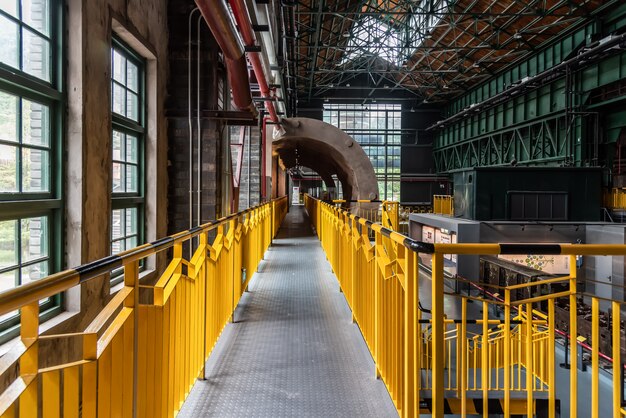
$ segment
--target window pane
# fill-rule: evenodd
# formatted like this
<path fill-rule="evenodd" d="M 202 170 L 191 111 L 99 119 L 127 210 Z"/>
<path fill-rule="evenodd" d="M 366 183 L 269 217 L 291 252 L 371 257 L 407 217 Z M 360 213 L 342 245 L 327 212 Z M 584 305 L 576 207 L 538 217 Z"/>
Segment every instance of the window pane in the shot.
<path fill-rule="evenodd" d="M 17 231 L 17 220 L 1 221 L 0 224 L 0 270 L 12 266 L 16 266 L 18 262 L 18 253 L 17 249 L 18 243 L 16 231 Z M 0 283 L 0 288 L 4 288 L 2 283 Z"/>
<path fill-rule="evenodd" d="M 123 153 L 122 146 L 124 134 L 118 131 L 113 130 L 112 142 L 113 154 L 113 160 L 118 161 L 123 161 Z"/>
<path fill-rule="evenodd" d="M 26 29 L 23 29 L 23 44 L 22 67 L 23 71 L 29 74 L 46 81 L 50 81 L 49 60 L 50 62 L 50 46 L 48 41 L 40 36 Z"/>
<path fill-rule="evenodd" d="M 17 148 L 12 146 L 4 145 L 0 145 L 0 193 L 7 192 L 17 192 Z"/>
<path fill-rule="evenodd" d="M 126 165 L 126 192 L 138 192 L 138 171 L 137 166 L 133 165 Z"/>
<path fill-rule="evenodd" d="M 137 94 L 130 92 L 132 91 L 127 91 L 127 100 L 126 117 L 137 122 L 139 121 L 139 107 L 138 98 Z"/>
<path fill-rule="evenodd" d="M 125 70 L 126 60 L 118 51 L 114 49 L 112 55 L 113 79 L 117 81 L 122 84 L 126 84 L 125 75 Z"/>
<path fill-rule="evenodd" d="M 5 291 L 13 288 L 17 286 L 18 280 L 18 269 L 12 270 L 4 273 L 0 273 L 0 293 Z M 4 317 L 5 316 L 0 316 L 0 322 Z"/>
<path fill-rule="evenodd" d="M 19 29 L 18 25 L 0 14 L 0 45 L 3 45 L 0 49 L 0 62 L 15 68 L 18 68 L 19 54 L 18 42 L 19 36 Z"/>
<path fill-rule="evenodd" d="M 112 108 L 113 112 L 125 116 L 126 112 L 125 106 L 126 102 L 125 93 L 125 89 L 119 85 L 113 82 L 112 95 Z"/>
<path fill-rule="evenodd" d="M 47 217 L 36 217 L 38 218 L 21 219 L 21 246 L 22 264 L 48 255 L 47 240 Z"/>
<path fill-rule="evenodd" d="M 112 254 L 116 254 L 120 252 L 125 250 L 124 245 L 124 240 L 119 240 L 121 241 L 116 241 L 112 242 L 111 247 Z"/>
<path fill-rule="evenodd" d="M 48 261 L 43 261 L 22 268 L 21 284 L 24 284 L 41 279 L 49 275 L 48 265 Z"/>
<path fill-rule="evenodd" d="M 138 141 L 137 137 L 131 135 L 127 135 L 126 140 L 126 157 L 125 159 L 127 162 L 136 163 L 138 162 L 137 155 L 138 157 Z"/>
<path fill-rule="evenodd" d="M 0 273 L 0 293 L 13 288 L 17 286 L 18 280 L 18 270 L 14 270 L 8 272 Z M 6 320 L 17 316 L 19 311 L 15 310 L 17 311 L 8 312 L 0 316 L 0 323 Z"/>
<path fill-rule="evenodd" d="M 125 191 L 124 186 L 125 186 L 124 177 L 123 179 L 125 173 L 124 164 L 116 163 L 112 163 L 112 181 L 113 179 L 112 189 L 113 193 L 121 193 Z"/>
<path fill-rule="evenodd" d="M 6 141 L 17 142 L 18 140 L 17 132 L 18 128 L 18 97 L 5 93 L 0 91 L 0 140 Z M 0 152 L 0 158 L 4 157 Z"/>
<path fill-rule="evenodd" d="M 50 123 L 49 120 L 49 110 L 48 106 L 22 99 L 22 143 L 43 146 L 49 146 Z"/>
<path fill-rule="evenodd" d="M 125 210 L 126 214 L 126 230 L 125 232 L 126 236 L 137 234 L 137 208 L 129 208 Z"/>
<path fill-rule="evenodd" d="M 123 223 L 124 217 L 124 212 L 123 208 L 118 210 L 113 210 L 112 215 L 112 240 L 118 239 L 123 237 L 123 233 L 124 227 Z"/>
<path fill-rule="evenodd" d="M 22 192 L 44 192 L 49 191 L 49 152 L 36 149 L 23 148 L 22 153 Z"/>
<path fill-rule="evenodd" d="M 131 249 L 135 247 L 137 247 L 137 237 L 131 237 L 127 239 L 126 240 L 126 249 Z"/>
<path fill-rule="evenodd" d="M 138 92 L 139 82 L 139 72 L 138 67 L 134 64 L 128 60 L 127 65 L 127 72 L 126 87 L 135 92 Z"/>
<path fill-rule="evenodd" d="M 0 10 L 2 10 L 14 16 L 15 17 L 17 17 L 18 7 L 17 3 L 19 2 L 16 0 L 0 0 Z"/>
<path fill-rule="evenodd" d="M 46 35 L 49 35 L 49 15 L 48 8 L 49 4 L 48 0 L 22 0 L 22 21 Z"/>

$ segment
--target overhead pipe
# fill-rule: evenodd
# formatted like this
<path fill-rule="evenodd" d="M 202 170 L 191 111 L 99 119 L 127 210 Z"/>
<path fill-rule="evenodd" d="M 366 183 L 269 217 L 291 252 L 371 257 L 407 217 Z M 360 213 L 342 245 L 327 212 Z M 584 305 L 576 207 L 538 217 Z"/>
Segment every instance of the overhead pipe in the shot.
<path fill-rule="evenodd" d="M 256 109 L 253 102 L 250 87 L 247 64 L 244 49 L 234 27 L 225 4 L 220 0 L 195 0 L 195 1 L 215 39 L 223 52 L 226 63 L 229 83 L 232 89 L 233 103 L 238 110 L 246 110 L 256 114 Z"/>
<path fill-rule="evenodd" d="M 245 0 L 229 0 L 232 11 L 246 47 L 257 47 L 255 32 L 252 27 L 251 20 Z M 273 99 L 270 95 L 270 90 L 265 75 L 259 52 L 249 52 L 248 57 L 253 68 L 263 99 L 265 99 L 265 106 L 268 112 L 270 119 L 276 124 L 280 123 L 273 101 Z"/>
<path fill-rule="evenodd" d="M 189 203 L 188 201 L 189 209 L 189 228 L 193 228 L 193 157 L 193 135 L 192 108 L 192 40 L 192 19 L 194 14 L 200 9 L 195 8 L 189 13 L 188 20 L 188 89 L 188 118 L 189 140 L 188 144 L 189 154 Z M 192 250 L 190 246 L 190 255 Z"/>
<path fill-rule="evenodd" d="M 282 129 L 270 92 L 269 86 L 265 75 L 259 52 L 249 52 L 248 57 L 254 71 L 262 96 L 265 102 L 265 107 L 269 115 L 269 119 L 275 124 L 279 131 Z M 249 12 L 245 0 L 228 0 L 236 22 L 246 47 L 257 47 L 257 40 L 252 26 Z M 262 199 L 267 199 L 267 170 L 268 172 L 266 151 L 267 149 L 267 118 L 263 118 L 262 123 L 262 132 L 261 145 L 262 149 L 261 156 L 261 195 Z"/>

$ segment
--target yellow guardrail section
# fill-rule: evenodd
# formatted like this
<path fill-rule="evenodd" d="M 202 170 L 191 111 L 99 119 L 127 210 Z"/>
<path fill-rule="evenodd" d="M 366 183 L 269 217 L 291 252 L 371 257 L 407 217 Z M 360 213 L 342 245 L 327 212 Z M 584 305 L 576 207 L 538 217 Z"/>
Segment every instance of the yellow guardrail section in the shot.
<path fill-rule="evenodd" d="M 605 207 L 611 209 L 626 209 L 626 190 L 622 189 L 613 188 L 605 191 L 603 197 Z"/>
<path fill-rule="evenodd" d="M 433 213 L 438 214 L 450 215 L 454 215 L 454 200 L 453 196 L 447 195 L 433 195 Z"/>
<path fill-rule="evenodd" d="M 172 417 L 178 411 L 196 379 L 204 373 L 204 364 L 233 312 L 288 209 L 288 198 L 281 198 L 262 205 L 86 265 L 59 273 L 0 294 L 0 315 L 19 308 L 21 312 L 21 341 L 0 359 L 0 372 L 5 380 L 10 380 L 0 396 L 0 416 L 25 418 L 42 417 Z M 52 296 L 93 278 L 122 267 L 124 272 L 124 286 L 82 333 L 39 336 L 39 300 Z M 62 340 L 78 338 L 82 347 L 82 358 L 45 368 L 39 368 L 40 342 L 46 340 Z M 154 286 L 139 285 L 139 267 L 142 259 L 168 249 L 172 250 L 173 258 Z M 195 239 L 197 244 L 190 260 L 183 258 L 183 244 L 191 245 Z M 216 234 L 210 244 L 209 234 Z M 242 277 L 243 268 L 248 274 Z"/>
<path fill-rule="evenodd" d="M 534 415 L 540 400 L 546 403 L 549 417 L 556 417 L 555 338 L 559 332 L 569 344 L 570 362 L 569 381 L 558 383 L 569 386 L 569 397 L 560 401 L 569 404 L 569 418 L 584 417 L 600 418 L 599 389 L 600 359 L 600 297 L 576 291 L 576 255 L 626 255 L 626 245 L 542 244 L 429 244 L 416 241 L 375 223 L 305 195 L 305 206 L 319 239 L 376 364 L 376 373 L 385 384 L 401 417 L 414 417 L 426 412 L 437 418 L 444 416 L 444 401 L 447 408 L 458 407 L 458 415 L 465 416 L 469 414 Z M 492 286 L 504 299 L 460 295 L 444 291 L 444 254 L 481 255 L 514 254 L 560 254 L 569 256 L 570 275 L 505 287 Z M 591 363 L 591 414 L 577 412 L 578 373 L 577 369 L 578 351 L 577 296 L 590 299 L 592 308 L 590 357 Z M 612 340 L 612 359 L 604 354 L 603 361 L 614 362 L 611 399 L 612 417 L 622 417 L 621 394 L 621 320 L 612 320 L 609 326 Z M 444 295 L 460 299 L 460 318 L 445 318 Z M 555 309 L 557 302 L 569 310 L 569 319 L 565 333 L 555 327 Z M 427 309 L 420 305 L 420 282 L 429 280 L 431 306 Z M 623 301 L 604 300 L 610 307 L 611 318 L 621 318 Z M 432 269 L 430 277 L 419 273 L 420 256 L 430 258 Z M 468 316 L 468 301 L 483 305 L 481 314 L 473 318 Z M 499 399 L 501 411 L 488 401 Z M 530 297 L 517 299 L 523 289 Z M 493 313 L 495 306 L 502 313 L 502 317 Z M 546 294 L 543 290 L 548 284 L 552 290 Z M 541 305 L 547 313 L 539 313 Z M 477 402 L 483 404 L 478 413 Z"/>

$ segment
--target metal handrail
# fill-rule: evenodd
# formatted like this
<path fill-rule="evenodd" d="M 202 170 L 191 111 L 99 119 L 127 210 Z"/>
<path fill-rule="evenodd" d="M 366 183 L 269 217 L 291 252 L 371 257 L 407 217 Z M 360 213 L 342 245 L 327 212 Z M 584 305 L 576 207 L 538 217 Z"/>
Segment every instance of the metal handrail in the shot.
<path fill-rule="evenodd" d="M 483 314 L 481 344 L 489 343 L 489 306 L 494 304 L 504 311 L 504 322 L 498 342 L 501 353 L 497 364 L 504 372 L 495 374 L 495 387 L 486 366 L 481 368 L 481 382 L 490 382 L 475 390 L 482 390 L 483 414 L 490 406 L 488 400 L 492 389 L 502 402 L 502 410 L 492 413 L 521 414 L 536 409 L 534 391 L 547 391 L 547 416 L 556 417 L 555 336 L 560 334 L 555 326 L 556 299 L 565 298 L 570 308 L 565 320 L 569 325 L 570 362 L 569 397 L 570 418 L 577 417 L 578 378 L 576 369 L 578 336 L 576 255 L 626 255 L 626 245 L 612 244 L 434 244 L 417 241 L 346 211 L 307 196 L 304 203 L 327 256 L 376 364 L 376 370 L 387 386 L 396 406 L 403 416 L 414 416 L 421 390 L 429 389 L 429 412 L 438 418 L 444 415 L 445 389 L 456 389 L 459 401 L 447 405 L 461 405 L 463 410 L 455 413 L 467 414 L 468 366 L 467 325 L 474 322 L 467 319 L 467 301 L 481 301 Z M 447 321 L 444 314 L 444 254 L 481 255 L 516 254 L 569 255 L 569 275 L 552 280 L 502 287 L 503 297 L 496 301 L 478 297 L 462 296 L 462 320 L 457 324 L 458 340 L 446 338 Z M 600 323 L 599 298 L 591 295 L 591 401 L 591 418 L 599 418 L 599 395 Z M 419 259 L 416 253 L 427 254 L 432 258 L 430 319 L 422 319 L 423 310 L 419 308 Z M 562 282 L 564 290 L 547 295 L 525 297 L 517 295 L 518 289 L 544 284 L 548 282 Z M 613 373 L 612 404 L 614 418 L 621 417 L 622 385 L 620 373 Z M 613 358 L 620 357 L 621 320 L 614 320 L 610 328 Z M 547 315 L 538 322 L 535 315 L 514 314 L 520 308 L 525 312 L 534 312 L 534 305 L 547 303 Z M 451 361 L 452 344 L 458 344 L 456 367 L 463 371 L 455 377 L 446 365 Z M 620 318 L 624 301 L 610 300 L 612 318 Z M 487 349 L 482 351 L 480 361 L 482 365 L 492 365 Z M 525 399 L 512 399 L 510 390 L 525 390 Z M 525 369 L 525 385 L 521 384 L 521 371 L 512 367 L 520 363 Z M 424 334 L 422 324 L 426 324 L 428 333 Z M 475 367 L 477 353 L 472 352 Z M 543 387 L 534 379 L 540 377 Z M 421 381 L 420 376 L 426 376 L 426 382 Z"/>

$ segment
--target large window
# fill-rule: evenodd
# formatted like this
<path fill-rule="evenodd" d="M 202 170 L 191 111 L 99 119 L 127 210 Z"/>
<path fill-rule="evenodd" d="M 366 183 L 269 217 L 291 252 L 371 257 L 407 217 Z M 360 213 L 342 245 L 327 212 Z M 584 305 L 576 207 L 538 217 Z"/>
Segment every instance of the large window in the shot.
<path fill-rule="evenodd" d="M 42 278 L 61 268 L 62 240 L 61 234 L 62 190 L 60 183 L 61 164 L 60 127 L 62 107 L 62 96 L 58 60 L 60 48 L 59 2 L 52 0 L 0 0 L 0 103 L 0 292 Z M 0 342 L 17 335 L 20 314 L 16 311 L 0 316 Z M 60 311 L 61 295 L 41 301 L 41 313 L 44 319 Z"/>
<path fill-rule="evenodd" d="M 379 197 L 384 200 L 400 201 L 400 174 L 401 168 L 400 163 L 401 141 L 401 105 L 387 104 L 373 104 L 368 105 L 340 104 L 324 104 L 324 121 L 341 129 L 354 138 L 362 147 L 372 163 L 378 180 L 379 190 Z"/>
<path fill-rule="evenodd" d="M 145 68 L 144 61 L 136 53 L 119 41 L 114 39 L 111 54 L 112 76 L 111 80 L 112 140 L 112 209 L 111 250 L 113 254 L 132 248 L 142 243 L 143 239 L 144 211 L 144 137 L 145 133 L 144 122 L 144 88 Z M 114 276 L 113 283 L 121 281 L 121 276 Z"/>

